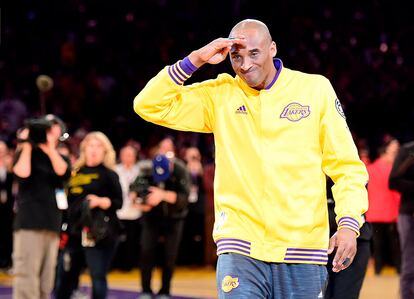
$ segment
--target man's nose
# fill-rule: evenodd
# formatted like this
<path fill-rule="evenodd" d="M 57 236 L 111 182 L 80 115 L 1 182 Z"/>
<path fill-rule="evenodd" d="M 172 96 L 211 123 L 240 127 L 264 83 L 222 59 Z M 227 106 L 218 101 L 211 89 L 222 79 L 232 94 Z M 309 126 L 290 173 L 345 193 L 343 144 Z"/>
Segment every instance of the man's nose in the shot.
<path fill-rule="evenodd" d="M 251 67 L 252 64 L 250 59 L 249 58 L 245 58 L 242 63 L 241 66 L 242 71 L 248 71 Z"/>

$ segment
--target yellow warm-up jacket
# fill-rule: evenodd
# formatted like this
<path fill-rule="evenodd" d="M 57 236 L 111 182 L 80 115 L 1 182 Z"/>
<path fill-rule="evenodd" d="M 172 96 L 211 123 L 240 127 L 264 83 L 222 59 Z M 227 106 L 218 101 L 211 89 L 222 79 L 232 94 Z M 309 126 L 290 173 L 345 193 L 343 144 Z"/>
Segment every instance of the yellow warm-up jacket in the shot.
<path fill-rule="evenodd" d="M 366 168 L 360 160 L 339 101 L 329 81 L 323 76 L 303 73 L 286 68 L 278 58 L 274 61 L 277 71 L 275 79 L 270 86 L 259 91 L 251 88 L 237 76 L 233 77 L 228 74 L 221 74 L 215 79 L 184 86 L 184 82 L 196 68 L 186 58 L 173 65 L 167 66 L 156 75 L 134 99 L 134 109 L 142 118 L 153 123 L 178 130 L 213 133 L 215 141 L 216 166 L 214 186 L 215 202 L 215 224 L 213 234 L 217 247 L 217 253 L 235 252 L 268 262 L 326 264 L 329 232 L 326 192 L 326 174 L 335 182 L 333 193 L 336 203 L 338 229 L 345 227 L 352 229 L 358 234 L 363 221 L 361 215 L 367 210 L 368 202 L 365 186 L 368 179 Z"/>

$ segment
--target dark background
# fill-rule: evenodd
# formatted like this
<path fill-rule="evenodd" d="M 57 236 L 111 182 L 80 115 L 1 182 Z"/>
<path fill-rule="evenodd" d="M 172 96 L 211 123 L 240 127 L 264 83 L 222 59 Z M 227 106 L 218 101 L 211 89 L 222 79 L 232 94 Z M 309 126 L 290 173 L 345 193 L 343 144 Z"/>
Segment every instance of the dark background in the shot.
<path fill-rule="evenodd" d="M 395 0 L 391 1 L 300 1 L 296 0 L 282 1 L 201 1 L 197 0 L 175 1 L 162 0 L 150 1 L 88 1 L 84 0 L 62 1 L 13 1 L 13 8 L 7 7 L 1 10 L 0 104 L 10 98 L 20 100 L 28 109 L 27 117 L 39 115 L 39 93 L 35 84 L 36 76 L 46 74 L 54 78 L 54 88 L 46 94 L 47 112 L 59 115 L 66 121 L 72 134 L 81 128 L 106 132 L 117 148 L 131 138 L 138 140 L 144 146 L 153 144 L 163 135 L 176 133 L 144 122 L 132 111 L 132 101 L 148 80 L 167 64 L 172 64 L 215 38 L 227 36 L 233 25 L 245 18 L 256 18 L 267 24 L 278 47 L 278 57 L 282 59 L 286 67 L 310 73 L 321 73 L 330 79 L 343 105 L 350 129 L 354 134 L 357 144 L 367 143 L 373 155 L 386 134 L 391 134 L 403 142 L 414 139 L 414 72 L 413 65 L 414 1 Z M 233 73 L 227 61 L 217 66 L 205 66 L 194 75 L 190 82 L 211 78 L 224 71 Z M 10 115 L 0 110 L 0 136 L 12 144 L 14 136 L 5 120 Z M 202 148 L 211 138 L 206 136 L 193 136 L 187 139 Z"/>

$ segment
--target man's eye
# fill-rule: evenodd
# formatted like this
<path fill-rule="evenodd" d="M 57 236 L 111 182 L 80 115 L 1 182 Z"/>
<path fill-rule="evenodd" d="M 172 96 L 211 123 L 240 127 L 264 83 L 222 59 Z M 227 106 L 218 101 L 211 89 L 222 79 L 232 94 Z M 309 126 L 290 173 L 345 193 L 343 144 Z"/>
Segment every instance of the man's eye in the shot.
<path fill-rule="evenodd" d="M 233 55 L 232 58 L 234 60 L 240 60 L 241 58 L 241 56 L 239 55 Z"/>
<path fill-rule="evenodd" d="M 251 52 L 251 57 L 257 57 L 258 55 L 258 53 L 257 52 L 253 52 L 252 54 Z"/>

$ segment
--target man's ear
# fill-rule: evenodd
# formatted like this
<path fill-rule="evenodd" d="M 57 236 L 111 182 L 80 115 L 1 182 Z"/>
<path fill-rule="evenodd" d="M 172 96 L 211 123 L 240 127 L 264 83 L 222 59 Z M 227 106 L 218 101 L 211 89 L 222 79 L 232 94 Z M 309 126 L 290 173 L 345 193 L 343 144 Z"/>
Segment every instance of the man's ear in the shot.
<path fill-rule="evenodd" d="M 270 47 L 270 49 L 272 57 L 275 57 L 277 53 L 277 47 L 275 42 L 273 40 Z"/>

